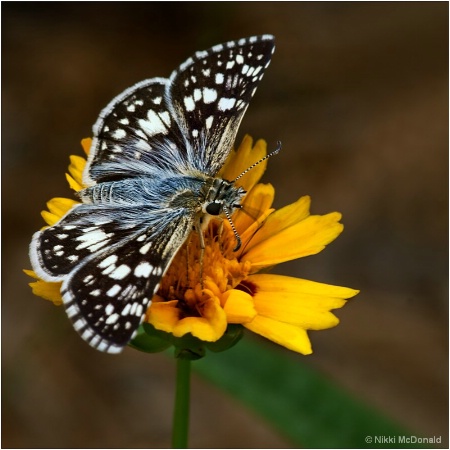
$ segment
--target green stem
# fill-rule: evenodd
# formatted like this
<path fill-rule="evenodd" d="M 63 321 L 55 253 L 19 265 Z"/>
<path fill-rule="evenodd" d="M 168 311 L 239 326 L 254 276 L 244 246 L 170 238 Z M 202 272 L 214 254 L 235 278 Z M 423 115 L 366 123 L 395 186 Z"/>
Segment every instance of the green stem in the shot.
<path fill-rule="evenodd" d="M 189 416 L 190 394 L 190 360 L 187 359 L 177 358 L 176 392 L 175 397 L 175 403 L 173 420 L 172 441 L 172 448 L 180 449 L 187 448 L 188 444 Z"/>

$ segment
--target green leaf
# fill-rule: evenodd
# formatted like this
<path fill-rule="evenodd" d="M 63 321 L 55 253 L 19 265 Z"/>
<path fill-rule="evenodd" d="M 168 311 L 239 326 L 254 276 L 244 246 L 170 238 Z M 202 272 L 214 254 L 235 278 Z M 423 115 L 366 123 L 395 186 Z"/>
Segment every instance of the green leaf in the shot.
<path fill-rule="evenodd" d="M 286 437 L 290 438 L 294 446 L 308 448 L 412 448 L 415 444 L 399 442 L 398 436 L 411 436 L 411 434 L 380 413 L 353 397 L 311 368 L 306 365 L 304 356 L 294 354 L 288 355 L 283 352 L 254 342 L 247 336 L 240 344 L 226 352 L 218 354 L 209 353 L 207 357 L 195 363 L 193 369 L 246 404 L 267 420 Z M 394 442 L 377 442 L 376 437 L 381 440 L 383 436 L 394 438 Z"/>

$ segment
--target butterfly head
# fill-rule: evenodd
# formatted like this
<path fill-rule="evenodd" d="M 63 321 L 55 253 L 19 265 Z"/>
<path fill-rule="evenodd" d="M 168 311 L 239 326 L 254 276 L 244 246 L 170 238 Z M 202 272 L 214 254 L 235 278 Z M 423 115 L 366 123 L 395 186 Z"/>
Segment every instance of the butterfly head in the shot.
<path fill-rule="evenodd" d="M 218 178 L 211 178 L 211 183 L 208 187 L 201 209 L 201 213 L 202 217 L 200 218 L 201 228 L 204 230 L 212 217 L 225 216 L 229 222 L 236 236 L 237 244 L 235 251 L 240 247 L 240 239 L 231 220 L 231 216 L 235 210 L 241 207 L 241 202 L 246 193 L 246 191 L 241 187 L 236 187 L 233 182 Z"/>
<path fill-rule="evenodd" d="M 208 190 L 204 203 L 202 205 L 202 213 L 212 216 L 219 216 L 227 213 L 232 214 L 234 210 L 241 207 L 241 202 L 246 193 L 246 191 L 241 187 L 236 187 L 233 182 L 218 178 L 214 178 L 212 184 Z"/>

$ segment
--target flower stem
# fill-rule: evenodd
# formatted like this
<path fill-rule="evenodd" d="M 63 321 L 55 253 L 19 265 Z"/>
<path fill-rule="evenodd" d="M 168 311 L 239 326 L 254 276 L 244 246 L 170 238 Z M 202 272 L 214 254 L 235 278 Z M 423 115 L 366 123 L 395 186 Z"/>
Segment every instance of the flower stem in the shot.
<path fill-rule="evenodd" d="M 175 397 L 175 403 L 173 420 L 172 441 L 172 448 L 180 449 L 187 448 L 188 444 L 189 416 L 190 394 L 190 365 L 191 361 L 189 359 L 177 358 L 176 392 Z"/>

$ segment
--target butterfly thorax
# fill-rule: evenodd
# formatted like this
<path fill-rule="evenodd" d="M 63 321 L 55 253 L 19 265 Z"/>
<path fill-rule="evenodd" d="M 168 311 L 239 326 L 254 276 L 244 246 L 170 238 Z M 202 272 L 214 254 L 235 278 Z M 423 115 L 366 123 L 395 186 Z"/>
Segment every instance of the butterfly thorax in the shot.
<path fill-rule="evenodd" d="M 212 177 L 201 174 L 192 174 L 186 175 L 175 174 L 162 178 L 140 177 L 111 181 L 104 181 L 81 191 L 79 195 L 84 203 L 96 205 L 100 207 L 113 204 L 117 205 L 124 204 L 129 206 L 133 204 L 138 205 L 145 205 L 149 207 L 156 207 L 160 210 L 186 210 L 189 215 L 199 217 L 204 215 L 217 216 L 227 213 L 231 215 L 240 204 L 246 192 L 240 187 L 236 187 L 234 183 L 220 178 Z"/>

